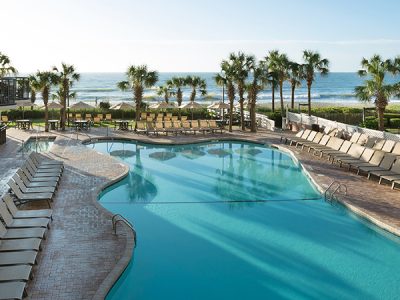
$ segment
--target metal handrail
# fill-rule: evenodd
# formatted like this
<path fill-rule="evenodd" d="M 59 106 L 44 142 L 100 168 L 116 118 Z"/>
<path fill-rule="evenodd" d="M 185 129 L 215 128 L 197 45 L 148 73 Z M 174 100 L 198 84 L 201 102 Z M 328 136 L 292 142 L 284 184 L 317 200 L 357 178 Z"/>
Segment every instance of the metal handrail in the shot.
<path fill-rule="evenodd" d="M 330 200 L 334 199 L 335 195 L 337 192 L 341 192 L 345 195 L 347 195 L 347 187 L 346 185 L 334 180 L 331 183 L 327 188 L 324 193 L 324 197 L 326 200 Z M 336 185 L 336 187 L 330 195 L 328 193 L 333 187 L 335 183 Z M 343 189 L 344 187 L 344 191 Z"/>
<path fill-rule="evenodd" d="M 112 227 L 115 235 L 117 234 L 116 231 L 117 227 L 116 226 L 118 222 L 122 222 L 126 224 L 132 231 L 134 236 L 134 242 L 136 247 L 136 231 L 134 228 L 132 223 L 120 214 L 114 214 L 112 218 Z"/>

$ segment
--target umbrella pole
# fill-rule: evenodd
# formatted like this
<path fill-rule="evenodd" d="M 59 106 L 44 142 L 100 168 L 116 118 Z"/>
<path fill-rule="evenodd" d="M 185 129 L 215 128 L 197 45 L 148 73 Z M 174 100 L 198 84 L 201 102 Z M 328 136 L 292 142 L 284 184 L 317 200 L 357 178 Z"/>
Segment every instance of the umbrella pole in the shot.
<path fill-rule="evenodd" d="M 191 109 L 192 119 L 193 121 L 193 109 Z"/>
<path fill-rule="evenodd" d="M 22 105 L 22 116 L 23 114 L 22 119 L 24 119 L 24 107 Z"/>

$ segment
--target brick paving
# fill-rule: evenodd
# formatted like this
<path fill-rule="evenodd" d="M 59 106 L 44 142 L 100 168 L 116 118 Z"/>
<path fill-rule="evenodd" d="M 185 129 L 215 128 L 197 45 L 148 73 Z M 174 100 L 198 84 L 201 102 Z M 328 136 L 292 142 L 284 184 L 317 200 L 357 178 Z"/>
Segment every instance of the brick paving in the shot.
<path fill-rule="evenodd" d="M 48 155 L 55 159 L 63 160 L 66 166 L 59 190 L 53 204 L 54 218 L 50 232 L 39 257 L 39 264 L 35 269 L 35 278 L 28 284 L 29 299 L 90 299 L 96 294 L 96 298 L 101 298 L 129 260 L 132 249 L 132 236 L 125 227 L 117 237 L 111 233 L 111 215 L 97 204 L 97 196 L 102 186 L 120 177 L 127 171 L 126 166 L 105 155 L 100 154 L 81 145 L 81 141 L 108 136 L 108 138 L 124 138 L 156 143 L 186 143 L 216 139 L 240 139 L 262 143 L 274 144 L 284 150 L 289 149 L 302 164 L 316 183 L 324 190 L 333 180 L 338 180 L 348 186 L 348 194 L 340 198 L 341 202 L 353 210 L 393 233 L 400 235 L 400 191 L 393 190 L 387 185 L 381 185 L 331 164 L 308 153 L 280 143 L 280 134 L 262 130 L 255 134 L 237 131 L 230 133 L 218 134 L 166 136 L 148 136 L 93 127 L 89 132 L 78 133 L 71 131 L 49 133 L 57 138 Z M 22 154 L 18 152 L 20 140 L 26 140 L 36 132 L 11 129 L 8 132 L 9 138 L 7 144 L 0 147 L 1 168 L 0 175 L 3 184 L 23 161 Z M 96 291 L 103 281 L 103 288 L 101 292 Z M 111 271 L 113 276 L 107 276 Z"/>

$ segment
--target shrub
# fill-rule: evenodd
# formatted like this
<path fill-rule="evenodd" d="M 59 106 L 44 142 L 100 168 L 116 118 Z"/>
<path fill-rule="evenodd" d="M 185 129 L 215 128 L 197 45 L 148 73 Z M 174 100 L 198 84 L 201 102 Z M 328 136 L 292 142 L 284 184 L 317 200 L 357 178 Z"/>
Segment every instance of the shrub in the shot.
<path fill-rule="evenodd" d="M 400 118 L 392 118 L 394 119 L 390 119 L 390 123 L 392 128 L 400 128 Z"/>
<path fill-rule="evenodd" d="M 366 128 L 373 129 L 377 130 L 379 127 L 379 122 L 377 118 L 373 117 L 366 117 L 364 122 L 361 124 L 360 124 L 361 126 Z"/>

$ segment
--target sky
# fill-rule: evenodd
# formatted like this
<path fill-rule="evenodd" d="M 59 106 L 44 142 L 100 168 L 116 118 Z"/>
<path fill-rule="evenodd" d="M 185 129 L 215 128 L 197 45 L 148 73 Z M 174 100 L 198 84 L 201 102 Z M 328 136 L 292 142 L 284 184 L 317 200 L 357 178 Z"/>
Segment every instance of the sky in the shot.
<path fill-rule="evenodd" d="M 131 64 L 147 64 L 149 68 L 163 72 L 214 72 L 219 70 L 220 62 L 232 52 L 242 51 L 262 59 L 271 50 L 277 49 L 288 54 L 290 59 L 301 62 L 303 49 L 317 50 L 325 58 L 329 58 L 331 72 L 353 72 L 357 70 L 362 58 L 378 53 L 387 59 L 400 55 L 400 17 L 400 0 L 274 0 L 201 0 L 196 1 L 182 0 L 22 0 L 15 1 L 0 0 L 1 7 L 0 18 L 2 25 L 0 40 L 0 52 L 7 54 L 20 72 L 30 72 L 47 69 L 62 62 L 74 64 L 79 72 L 122 72 Z"/>

